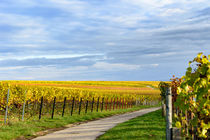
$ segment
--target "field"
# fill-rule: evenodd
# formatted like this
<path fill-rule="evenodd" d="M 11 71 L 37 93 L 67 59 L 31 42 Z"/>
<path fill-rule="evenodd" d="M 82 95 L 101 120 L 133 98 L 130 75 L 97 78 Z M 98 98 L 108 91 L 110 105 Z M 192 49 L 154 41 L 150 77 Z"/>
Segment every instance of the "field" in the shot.
<path fill-rule="evenodd" d="M 64 110 L 66 114 L 83 113 L 87 113 L 88 111 L 109 110 L 127 108 L 131 107 L 137 103 L 140 104 L 157 103 L 160 97 L 160 93 L 158 89 L 158 82 L 154 81 L 0 81 L 0 123 L 3 124 L 5 112 L 8 105 L 8 121 L 20 121 L 23 114 L 23 107 L 24 109 L 24 119 L 36 119 L 39 114 L 42 117 L 51 117 L 53 111 L 53 115 L 64 115 Z M 9 90 L 9 97 L 7 101 L 8 88 Z"/>
<path fill-rule="evenodd" d="M 110 115 L 126 111 L 131 111 L 140 107 L 143 108 L 159 104 L 160 98 L 160 94 L 158 87 L 159 82 L 145 81 L 75 81 L 0 81 L 0 129 L 2 132 L 0 136 L 3 139 L 8 139 L 23 135 L 26 136 L 31 136 L 35 132 L 49 128 L 58 127 L 68 124 L 70 120 L 77 118 L 90 118 L 86 120 L 90 120 L 93 118 L 106 117 L 102 114 L 110 114 Z M 14 136 L 7 137 L 9 132 L 6 130 L 11 130 L 15 132 Z M 15 126 L 24 125 L 24 133 Z M 29 124 L 33 124 L 32 131 L 27 130 Z M 45 124 L 43 127 L 39 128 L 41 124 Z M 55 122 L 54 125 L 48 122 Z M 7 118 L 5 121 L 5 115 Z M 60 122 L 64 122 L 66 123 L 58 123 Z M 77 120 L 76 122 L 81 120 Z"/>

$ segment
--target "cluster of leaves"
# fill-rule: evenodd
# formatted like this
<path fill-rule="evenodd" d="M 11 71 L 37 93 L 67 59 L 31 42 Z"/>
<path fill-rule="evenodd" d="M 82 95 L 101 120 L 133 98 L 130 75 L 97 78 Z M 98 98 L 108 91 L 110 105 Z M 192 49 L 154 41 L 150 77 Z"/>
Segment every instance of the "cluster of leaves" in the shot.
<path fill-rule="evenodd" d="M 161 95 L 161 99 L 165 102 L 166 98 L 166 93 L 167 87 L 170 87 L 170 83 L 161 81 L 158 86 L 161 92 L 160 97 Z"/>
<path fill-rule="evenodd" d="M 175 104 L 178 95 L 177 92 L 178 87 L 180 87 L 182 80 L 181 78 L 175 77 L 175 75 L 172 75 L 174 76 L 170 79 L 171 81 L 170 85 L 171 84 L 172 99 L 173 110 L 175 109 L 174 106 L 174 102 Z"/>
<path fill-rule="evenodd" d="M 174 105 L 180 109 L 179 115 L 175 115 L 175 118 L 177 118 L 176 126 L 180 128 L 182 128 L 182 132 L 186 134 L 185 137 L 190 137 L 189 135 L 187 136 L 187 134 L 191 134 L 191 136 L 194 134 L 198 135 L 199 138 L 205 139 L 209 139 L 210 117 L 209 119 L 210 113 L 210 102 L 209 98 L 210 72 L 210 54 L 208 57 L 204 55 L 200 52 L 195 59 L 194 57 L 194 60 L 189 62 L 189 66 L 187 69 L 185 76 L 182 77 L 180 81 L 178 79 L 178 85 L 180 84 L 177 89 L 177 96 L 176 101 Z"/>

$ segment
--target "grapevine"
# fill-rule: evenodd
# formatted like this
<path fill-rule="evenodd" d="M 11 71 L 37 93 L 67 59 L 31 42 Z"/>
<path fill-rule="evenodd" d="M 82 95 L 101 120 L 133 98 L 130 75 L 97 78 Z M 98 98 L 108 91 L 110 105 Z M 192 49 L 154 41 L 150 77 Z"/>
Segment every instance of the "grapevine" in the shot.
<path fill-rule="evenodd" d="M 205 139 L 209 139 L 210 117 L 209 119 L 210 113 L 209 87 L 210 83 L 210 56 L 206 56 L 201 53 L 199 53 L 196 58 L 192 61 L 189 62 L 189 67 L 188 67 L 185 75 L 181 79 L 182 81 L 180 85 L 177 89 L 177 96 L 175 104 L 175 106 L 179 108 L 180 111 L 178 117 L 176 114 L 175 116 L 177 119 L 176 126 L 182 129 L 182 131 L 185 135 L 185 137 L 189 138 L 193 138 L 194 135 L 198 135 L 199 138 Z"/>

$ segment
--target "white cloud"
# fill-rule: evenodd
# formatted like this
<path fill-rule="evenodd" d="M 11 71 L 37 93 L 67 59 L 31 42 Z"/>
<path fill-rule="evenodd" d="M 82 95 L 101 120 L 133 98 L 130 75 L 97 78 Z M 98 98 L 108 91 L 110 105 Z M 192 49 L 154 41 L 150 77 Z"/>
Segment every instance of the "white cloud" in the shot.
<path fill-rule="evenodd" d="M 46 42 L 50 40 L 49 36 L 49 32 L 48 32 L 43 28 L 26 28 L 24 29 L 19 31 L 15 34 L 11 36 L 11 41 L 13 41 L 23 43 L 20 47 L 40 47 L 39 44 L 42 43 Z M 36 44 L 33 44 L 34 43 Z"/>
<path fill-rule="evenodd" d="M 44 25 L 39 23 L 41 23 L 41 18 L 37 18 L 29 16 L 22 15 L 18 14 L 0 13 L 0 19 L 3 19 L 1 20 L 0 20 L 0 24 L 5 25 L 9 25 L 19 27 L 25 27 L 23 28 L 30 27 L 43 27 Z"/>
<path fill-rule="evenodd" d="M 48 0 L 51 4 L 52 7 L 55 7 L 61 9 L 59 10 L 63 10 L 63 11 L 72 13 L 78 16 L 84 16 L 85 14 L 85 10 L 87 10 L 88 6 L 88 4 L 86 2 L 77 0 Z"/>
<path fill-rule="evenodd" d="M 26 66 L 17 66 L 13 67 L 0 67 L 0 71 L 5 71 L 16 70 L 20 69 L 29 68 Z"/>
<path fill-rule="evenodd" d="M 99 16 L 95 18 L 101 19 L 109 23 L 111 23 L 115 25 L 115 24 L 119 26 L 120 25 L 127 27 L 136 27 L 141 20 L 145 20 L 148 19 L 144 16 L 139 14 L 131 14 L 133 15 L 130 14 L 130 15 L 113 16 L 115 15 L 108 16 Z"/>
<path fill-rule="evenodd" d="M 116 43 L 112 42 L 108 42 L 106 43 L 105 44 L 105 45 L 112 46 L 116 45 Z"/>
<path fill-rule="evenodd" d="M 126 70 L 136 70 L 141 68 L 156 67 L 160 65 L 158 64 L 147 64 L 137 65 L 131 64 L 115 63 L 100 62 L 96 62 L 92 67 L 98 69 L 103 70 L 107 71 L 105 70 L 111 71 Z"/>
<path fill-rule="evenodd" d="M 159 8 L 170 5 L 175 4 L 185 5 L 189 7 L 189 6 L 193 6 L 191 5 L 186 5 L 189 4 L 195 4 L 193 5 L 200 4 L 209 4 L 210 2 L 209 0 L 121 0 L 122 2 L 126 2 L 127 4 L 131 4 L 141 7 L 147 7 L 149 9 Z"/>
<path fill-rule="evenodd" d="M 122 64 L 120 63 L 115 63 L 113 64 L 105 62 L 98 62 L 94 64 L 93 67 L 93 68 L 105 70 L 114 70 L 112 71 L 119 70 L 134 70 L 140 68 L 140 66 L 138 65 Z"/>
<path fill-rule="evenodd" d="M 169 9 L 163 10 L 161 14 L 159 15 L 162 16 L 170 16 L 178 14 L 182 14 L 186 11 L 178 8 L 173 8 L 175 9 Z"/>
<path fill-rule="evenodd" d="M 60 54 L 54 55 L 56 54 L 52 55 L 54 54 L 49 55 L 51 54 L 39 55 L 40 54 L 34 55 L 16 56 L 14 55 L 4 56 L 0 56 L 0 60 L 6 60 L 11 59 L 18 60 L 33 59 L 43 58 L 50 59 L 57 59 L 72 58 L 82 57 L 95 56 L 100 56 L 104 55 L 102 53 L 98 54 L 100 53 L 96 54 L 80 54 L 70 53 L 72 54 L 68 53 L 70 54 Z M 82 59 L 83 60 L 86 58 Z"/>
<path fill-rule="evenodd" d="M 158 67 L 160 65 L 158 64 L 151 64 L 152 67 Z"/>
<path fill-rule="evenodd" d="M 5 45 L 6 47 L 9 43 L 12 47 L 26 47 L 33 48 L 40 47 L 40 44 L 46 43 L 48 41 L 52 39 L 50 39 L 51 37 L 50 33 L 47 29 L 47 23 L 44 23 L 43 19 L 41 18 L 34 17 L 17 14 L 14 14 L 0 13 L 0 18 L 3 20 L 0 20 L 0 25 L 7 25 L 12 26 L 9 28 L 17 28 L 12 33 L 4 36 L 1 38 L 5 38 L 9 40 L 7 45 Z"/>
<path fill-rule="evenodd" d="M 121 0 L 123 1 L 131 4 L 140 6 L 141 7 L 146 7 L 150 6 L 155 7 L 161 7 L 168 4 L 171 4 L 175 1 L 171 0 Z"/>
<path fill-rule="evenodd" d="M 45 79 L 45 80 L 50 79 L 56 79 L 60 77 L 70 77 L 74 75 L 82 73 L 80 72 L 82 71 L 86 71 L 88 68 L 84 66 L 80 66 L 65 68 L 60 69 L 55 66 L 44 66 L 40 67 L 33 67 L 25 68 L 24 70 L 24 74 L 21 72 L 17 72 L 16 75 L 18 76 L 11 79 L 17 79 L 22 80 L 26 79 L 28 80 Z M 10 75 L 13 76 L 13 75 L 14 74 Z M 10 77 L 9 75 L 8 77 Z"/>
<path fill-rule="evenodd" d="M 165 57 L 172 56 L 178 54 L 175 52 L 167 52 L 165 53 L 159 53 L 147 54 L 144 56 L 153 57 Z"/>

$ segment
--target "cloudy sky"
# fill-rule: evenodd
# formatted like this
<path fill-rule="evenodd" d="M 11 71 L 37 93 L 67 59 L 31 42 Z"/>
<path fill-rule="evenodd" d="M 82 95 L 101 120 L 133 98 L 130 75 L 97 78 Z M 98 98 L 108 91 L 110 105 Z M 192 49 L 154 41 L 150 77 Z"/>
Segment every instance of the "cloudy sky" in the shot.
<path fill-rule="evenodd" d="M 188 62 L 194 58 L 198 52 L 204 52 L 206 55 L 210 54 L 210 0 L 0 0 L 0 79 L 5 80 L 102 80 L 169 80 L 172 75 L 182 76 L 185 72 Z"/>

